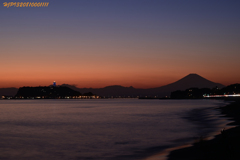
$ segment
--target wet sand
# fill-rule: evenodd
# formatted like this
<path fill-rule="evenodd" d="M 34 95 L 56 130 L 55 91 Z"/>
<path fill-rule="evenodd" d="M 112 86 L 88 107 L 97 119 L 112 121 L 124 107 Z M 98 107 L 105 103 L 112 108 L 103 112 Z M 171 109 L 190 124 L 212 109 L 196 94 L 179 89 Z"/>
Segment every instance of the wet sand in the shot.
<path fill-rule="evenodd" d="M 174 147 L 174 146 L 168 148 L 151 155 L 143 159 L 146 160 L 166 160 L 168 159 L 168 155 L 174 151 L 177 150 L 188 148 L 194 146 L 194 144 L 200 141 L 213 140 L 216 135 L 220 134 L 221 129 L 225 128 L 227 129 L 235 127 L 236 126 L 229 126 L 228 124 L 233 121 L 227 118 L 222 115 L 219 106 L 218 108 L 214 108 L 210 107 L 211 108 L 199 108 L 191 110 L 188 112 L 186 112 L 186 114 L 183 118 L 192 123 L 196 126 L 195 130 L 197 130 L 195 134 L 191 135 L 187 138 L 176 140 L 181 144 Z"/>
<path fill-rule="evenodd" d="M 224 107 L 219 108 L 222 114 L 229 119 L 235 121 L 229 125 L 231 125 L 238 126 L 233 128 L 232 128 L 225 130 L 220 131 L 218 135 L 214 138 L 210 140 L 206 140 L 203 138 L 201 138 L 191 146 L 171 151 L 169 155 L 168 156 L 168 160 L 222 160 L 239 160 L 240 158 L 240 128 L 238 125 L 240 124 L 240 101 L 238 100 Z"/>

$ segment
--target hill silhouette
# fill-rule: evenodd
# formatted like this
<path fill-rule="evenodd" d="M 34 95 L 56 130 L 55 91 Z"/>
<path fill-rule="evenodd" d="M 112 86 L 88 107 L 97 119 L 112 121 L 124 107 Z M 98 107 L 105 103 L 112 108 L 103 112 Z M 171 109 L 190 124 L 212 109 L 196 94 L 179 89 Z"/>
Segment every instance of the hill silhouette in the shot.
<path fill-rule="evenodd" d="M 107 86 L 103 88 L 77 88 L 75 85 L 63 84 L 61 86 L 69 87 L 70 88 L 81 93 L 88 93 L 90 92 L 99 96 L 104 96 L 109 97 L 113 96 L 114 97 L 119 97 L 117 96 L 125 97 L 132 96 L 130 97 L 143 96 L 156 96 L 161 97 L 166 96 L 170 96 L 171 92 L 178 90 L 185 90 L 189 88 L 209 88 L 211 89 L 215 87 L 221 88 L 226 87 L 220 83 L 216 83 L 206 79 L 201 76 L 197 74 L 192 73 L 173 83 L 163 86 L 155 88 L 145 89 L 140 89 L 132 87 L 132 86 L 128 87 L 124 87 L 119 85 Z M 17 92 L 17 88 L 1 88 L 0 91 L 0 95 L 5 95 L 14 96 Z"/>
<path fill-rule="evenodd" d="M 158 97 L 169 96 L 173 91 L 180 90 L 184 90 L 190 88 L 213 88 L 217 86 L 217 87 L 221 88 L 226 87 L 220 83 L 216 83 L 206 79 L 201 76 L 197 74 L 190 74 L 175 82 L 161 87 L 146 89 L 138 89 L 131 86 L 129 87 L 125 87 L 118 85 L 109 86 L 102 88 L 77 88 L 76 86 L 72 86 L 67 84 L 63 84 L 63 86 L 66 86 L 71 88 L 82 93 L 91 92 L 100 96 L 108 96 L 106 97 L 113 96 L 115 97 L 120 96 L 126 96 L 124 97 L 130 96 L 134 96 L 132 97 L 139 96 L 160 96 Z"/>

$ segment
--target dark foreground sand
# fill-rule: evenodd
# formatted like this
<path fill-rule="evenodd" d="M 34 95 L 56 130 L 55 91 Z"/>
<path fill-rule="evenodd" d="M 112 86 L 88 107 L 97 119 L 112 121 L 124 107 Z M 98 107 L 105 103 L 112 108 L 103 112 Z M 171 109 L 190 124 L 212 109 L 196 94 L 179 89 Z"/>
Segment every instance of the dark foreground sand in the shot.
<path fill-rule="evenodd" d="M 168 156 L 168 160 L 240 160 L 240 126 L 237 126 L 237 127 L 226 130 L 224 130 L 212 140 L 206 141 L 203 139 L 199 139 L 199 142 L 196 142 L 193 146 L 176 150 L 170 152 Z M 236 101 L 224 107 L 219 108 L 223 115 L 234 121 L 231 125 L 240 125 L 240 101 L 236 99 Z"/>

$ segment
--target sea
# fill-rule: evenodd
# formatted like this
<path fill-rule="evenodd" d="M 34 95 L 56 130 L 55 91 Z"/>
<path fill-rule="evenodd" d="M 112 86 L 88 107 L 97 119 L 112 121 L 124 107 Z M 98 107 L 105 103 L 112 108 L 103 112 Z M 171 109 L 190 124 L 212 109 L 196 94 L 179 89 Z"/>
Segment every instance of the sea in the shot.
<path fill-rule="evenodd" d="M 227 102 L 216 100 L 157 100 L 139 99 L 48 99 L 50 100 L 0 100 L 0 159 L 23 160 L 48 160 L 52 159 L 63 160 L 141 160 L 165 150 L 171 148 L 191 143 L 203 137 L 209 137 L 218 132 L 228 123 L 228 120 L 222 116 L 217 108 L 221 106 L 225 106 Z"/>

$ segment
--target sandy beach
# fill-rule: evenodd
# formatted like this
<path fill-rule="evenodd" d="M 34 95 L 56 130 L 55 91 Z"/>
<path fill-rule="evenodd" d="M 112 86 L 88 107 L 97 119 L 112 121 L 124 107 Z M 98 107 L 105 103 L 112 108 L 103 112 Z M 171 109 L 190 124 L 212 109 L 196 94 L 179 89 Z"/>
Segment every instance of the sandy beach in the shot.
<path fill-rule="evenodd" d="M 199 139 L 199 141 L 195 143 L 191 146 L 171 151 L 169 155 L 168 156 L 168 160 L 211 160 L 215 159 L 220 160 L 239 160 L 240 158 L 240 127 L 238 126 L 240 123 L 240 101 L 238 100 L 226 106 L 222 107 L 219 108 L 222 114 L 229 119 L 235 121 L 232 123 L 228 125 L 232 125 L 236 126 L 236 127 L 225 130 L 219 131 L 220 135 L 219 133 L 215 138 L 211 140 Z"/>

